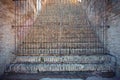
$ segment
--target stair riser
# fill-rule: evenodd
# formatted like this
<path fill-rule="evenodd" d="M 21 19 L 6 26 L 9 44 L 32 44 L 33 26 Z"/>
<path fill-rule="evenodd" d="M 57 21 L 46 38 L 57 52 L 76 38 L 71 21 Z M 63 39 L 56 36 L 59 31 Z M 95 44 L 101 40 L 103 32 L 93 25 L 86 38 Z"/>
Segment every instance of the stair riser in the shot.
<path fill-rule="evenodd" d="M 40 39 L 36 38 L 37 39 L 32 38 L 28 40 L 29 39 L 25 40 L 24 39 L 24 43 L 25 43 L 29 42 L 27 43 L 34 42 L 39 42 L 37 43 L 41 42 L 46 43 L 44 42 L 49 43 L 53 43 L 51 42 L 55 43 L 53 42 L 63 43 L 61 42 L 65 43 L 70 42 L 71 43 L 75 42 L 73 43 L 90 43 L 91 41 L 91 43 L 95 42 L 99 42 L 99 40 L 93 39 L 73 39 L 75 38 L 71 39 L 56 39 L 51 37 L 51 38 L 46 39 L 38 38 Z"/>
<path fill-rule="evenodd" d="M 15 61 L 12 63 L 106 63 L 110 62 L 111 59 L 110 56 L 104 56 L 106 55 L 102 56 L 98 55 L 100 56 L 58 56 L 60 57 L 54 56 L 32 56 L 34 57 L 30 56 L 23 56 L 17 57 Z"/>
<path fill-rule="evenodd" d="M 110 64 L 14 64 L 12 65 L 11 63 L 9 70 L 5 71 L 7 72 L 22 73 L 38 73 L 44 71 L 114 71 L 114 67 Z"/>
<path fill-rule="evenodd" d="M 62 22 L 61 21 L 61 18 L 56 19 L 58 18 L 49 19 L 51 18 L 45 18 L 47 19 L 43 18 L 41 20 L 43 21 L 39 21 L 38 25 L 39 23 L 43 23 L 50 22 L 48 23 L 53 22 L 60 22 L 63 23 L 75 24 L 84 25 L 89 23 L 86 21 L 76 20 L 78 21 L 74 21 L 71 19 L 70 21 L 69 18 L 65 18 L 67 19 L 64 18 L 62 21 Z"/>
<path fill-rule="evenodd" d="M 69 25 L 61 25 L 63 26 L 52 24 L 54 25 L 50 25 L 44 26 L 46 25 L 40 26 L 41 25 L 35 26 L 31 29 L 35 32 L 33 33 L 44 33 L 49 31 L 50 33 L 53 32 L 54 30 L 54 33 L 59 33 L 57 34 L 61 33 L 65 34 L 63 33 L 71 33 L 69 34 L 74 33 L 79 33 L 83 32 L 84 33 L 89 33 L 87 34 L 92 33 L 94 33 L 91 29 L 90 27 L 84 27 L 84 24 L 81 28 L 81 25 L 77 26 L 79 25 L 76 26 L 75 24 L 74 27 L 73 27 Z M 45 24 L 46 24 L 46 23 L 45 22 Z M 48 23 L 47 22 L 47 24 L 48 24 Z M 37 31 L 39 32 L 36 32 Z M 52 32 L 50 32 L 50 31 L 51 31 Z"/>
<path fill-rule="evenodd" d="M 47 39 L 51 38 L 60 39 L 58 38 L 63 39 L 71 39 L 69 40 L 74 39 L 87 40 L 87 39 L 90 40 L 88 39 L 94 40 L 98 40 L 98 38 L 95 38 L 95 35 L 91 35 L 79 34 L 81 35 L 77 34 L 63 34 L 59 35 L 61 34 L 57 35 L 56 34 L 50 35 L 44 35 L 41 33 L 42 34 L 37 35 L 39 34 L 33 34 L 37 36 L 33 36 L 30 38 L 37 39 Z M 30 37 L 30 36 L 29 35 L 29 37 Z"/>
<path fill-rule="evenodd" d="M 84 54 L 101 54 L 106 53 L 106 50 L 102 49 L 22 49 L 20 50 L 19 48 L 18 53 L 23 54 L 27 54 L 25 53 L 30 54 L 79 54 L 77 55 Z"/>
<path fill-rule="evenodd" d="M 82 44 L 76 43 L 35 43 L 37 44 L 33 43 L 26 43 L 22 44 L 17 48 L 22 49 L 49 49 L 47 48 L 51 49 L 64 48 L 81 48 L 79 49 L 86 48 L 100 48 L 104 47 L 100 44 L 94 43 L 96 44 L 92 43 L 94 44 L 90 43 L 92 44 L 87 43 L 89 44 L 80 43 Z"/>
<path fill-rule="evenodd" d="M 80 31 L 82 32 L 78 31 L 80 32 L 75 31 L 67 32 L 68 31 L 65 32 L 61 30 L 62 31 L 53 31 L 55 32 L 46 31 L 42 32 L 44 31 L 36 32 L 36 31 L 35 29 L 31 35 L 37 35 L 35 36 L 37 37 L 42 37 L 46 36 L 44 37 L 50 36 L 59 37 L 64 37 L 62 38 L 66 37 L 70 38 L 68 37 L 73 37 L 78 38 L 76 37 L 81 38 L 79 37 L 83 38 L 87 38 L 85 37 L 92 38 L 96 38 L 96 34 L 92 33 L 94 32 L 88 31 L 82 31 L 84 32 Z M 46 33 L 49 32 L 49 34 Z M 30 36 L 29 34 L 28 36 Z M 52 31 L 52 30 L 51 29 L 51 31 Z M 57 36 L 55 36 L 55 35 L 56 35 Z M 33 37 L 34 36 L 32 36 L 32 37 Z"/>

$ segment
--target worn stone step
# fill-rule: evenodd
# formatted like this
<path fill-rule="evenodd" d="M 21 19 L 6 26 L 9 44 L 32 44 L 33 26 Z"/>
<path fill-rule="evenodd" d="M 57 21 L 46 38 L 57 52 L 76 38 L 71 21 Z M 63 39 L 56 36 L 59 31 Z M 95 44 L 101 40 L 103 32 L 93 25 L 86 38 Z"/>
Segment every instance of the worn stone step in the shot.
<path fill-rule="evenodd" d="M 74 16 L 70 15 L 72 16 L 68 15 L 61 15 L 63 16 L 59 15 L 58 16 L 56 15 L 46 15 L 48 16 L 44 15 L 40 15 L 39 18 L 41 18 L 41 22 L 43 20 L 50 20 L 48 19 L 52 20 L 58 20 L 56 21 L 60 20 L 61 23 L 61 17 L 63 17 L 63 19 L 68 19 L 67 22 L 69 22 L 69 20 L 80 20 L 82 22 L 89 22 L 85 19 L 81 19 L 82 17 L 78 15 L 79 16 L 75 15 L 77 16 Z M 51 12 L 55 12 L 55 10 L 50 10 Z M 53 22 L 54 22 L 55 21 L 53 21 Z M 64 22 L 64 21 L 63 20 L 63 22 Z"/>
<path fill-rule="evenodd" d="M 71 14 L 65 15 L 57 15 L 59 14 L 55 15 L 57 14 L 53 15 L 51 15 L 47 14 L 49 15 L 41 14 L 37 16 L 42 19 L 39 20 L 43 21 L 41 20 L 44 19 L 49 19 L 53 18 L 54 19 L 61 19 L 62 16 L 63 19 L 66 18 L 69 20 L 73 20 L 71 19 L 76 20 L 80 20 L 82 22 L 88 22 L 87 19 L 84 19 L 82 18 L 86 16 L 84 14 L 78 15 L 71 15 L 73 14 L 69 15 Z M 55 12 L 56 13 L 58 11 L 52 10 L 49 11 L 51 12 Z M 47 9 L 46 13 L 48 11 Z M 41 11 L 41 13 L 42 13 L 42 12 Z M 51 14 L 51 13 L 50 12 L 50 14 Z M 61 22 L 61 21 L 60 20 L 60 22 Z"/>
<path fill-rule="evenodd" d="M 63 15 L 78 15 L 81 14 L 81 16 L 85 15 L 85 11 L 82 11 L 79 9 L 77 7 L 79 6 L 70 6 L 70 5 L 58 5 L 58 4 L 57 5 L 49 6 L 49 7 L 46 7 L 46 10 L 43 10 L 41 11 L 41 14 L 38 15 L 51 15 L 51 16 L 54 14 L 54 15 L 62 16 L 60 14 L 63 14 Z M 72 13 L 70 14 L 70 12 Z M 79 7 L 80 8 L 80 7 Z M 59 15 L 58 14 L 59 14 Z"/>
<path fill-rule="evenodd" d="M 106 77 L 107 78 L 111 78 L 115 77 L 115 72 L 113 71 L 101 72 L 103 71 L 96 72 L 98 71 L 61 71 L 63 72 L 57 71 L 52 72 L 54 71 L 48 71 L 44 72 L 40 72 L 35 74 L 36 73 L 30 74 L 32 73 L 11 73 L 13 74 L 9 73 L 4 74 L 4 77 L 3 75 L 1 80 L 39 80 L 43 78 L 53 78 L 51 79 L 56 78 L 64 79 L 62 78 L 73 79 L 83 79 L 83 80 L 87 78 L 92 76 L 96 76 L 95 72 L 96 74 L 97 72 L 97 76 Z"/>
<path fill-rule="evenodd" d="M 38 21 L 37 20 L 36 24 L 48 22 L 50 23 L 51 22 L 56 22 L 65 23 L 76 24 L 83 25 L 84 24 L 85 25 L 86 24 L 87 26 L 88 22 L 89 21 L 79 19 L 71 18 L 63 16 L 53 17 L 55 16 L 51 16 L 45 17 L 46 16 L 42 17 L 39 17 L 42 19 Z"/>
<path fill-rule="evenodd" d="M 40 55 L 44 54 L 42 55 L 46 54 L 53 55 L 51 54 L 56 55 L 79 55 L 88 54 L 86 55 L 93 54 L 103 54 L 108 52 L 106 50 L 102 48 L 98 48 L 88 49 L 82 48 L 84 49 L 18 49 L 18 53 L 21 54 L 40 54 Z"/>
<path fill-rule="evenodd" d="M 5 71 L 7 72 L 20 73 L 37 73 L 47 71 L 106 71 L 104 72 L 110 71 L 114 71 L 115 70 L 114 63 L 110 63 L 98 64 L 76 64 L 78 63 L 72 64 L 60 64 L 62 63 L 58 64 L 57 63 L 53 64 L 43 63 L 44 64 L 40 63 L 42 64 L 34 63 L 17 63 L 15 64 L 10 64 L 9 68 Z"/>
<path fill-rule="evenodd" d="M 34 26 L 31 28 L 36 27 L 34 28 L 39 28 L 48 26 L 55 27 L 59 26 L 60 29 L 60 27 L 65 28 L 69 28 L 67 29 L 72 28 L 91 28 L 89 24 L 79 24 L 78 22 L 78 24 L 66 22 L 39 22 L 39 24 L 35 24 L 31 26 Z M 19 25 L 18 27 L 20 27 Z"/>
<path fill-rule="evenodd" d="M 79 37 L 84 38 L 85 37 L 92 38 L 96 37 L 96 34 L 91 31 L 89 31 L 87 32 L 88 31 L 84 32 L 86 31 L 76 31 L 70 30 L 72 31 L 66 31 L 66 32 L 62 30 L 61 31 L 59 30 L 58 32 L 53 30 L 50 30 L 55 32 L 52 32 L 46 31 L 44 32 L 40 30 L 41 31 L 37 30 L 38 31 L 40 32 L 36 32 L 36 30 L 31 31 L 34 33 L 32 34 L 27 35 L 29 36 L 33 35 L 37 37 L 38 36 L 44 36 L 42 37 L 46 36 L 50 35 L 49 36 L 62 37 L 77 37 L 81 38 Z M 47 32 L 50 33 L 48 35 L 44 33 Z"/>
<path fill-rule="evenodd" d="M 70 31 L 76 31 L 80 32 L 81 31 L 86 31 L 84 30 L 88 31 L 92 31 L 91 30 L 92 27 L 88 26 L 80 26 L 82 25 L 78 26 L 78 24 L 74 25 L 75 26 L 71 25 L 73 26 L 67 25 L 62 25 L 60 28 L 60 23 L 54 22 L 55 23 L 57 24 L 52 24 L 51 22 L 51 25 L 47 26 L 33 25 L 34 26 L 30 28 L 32 29 L 41 30 L 41 31 L 46 29 L 47 30 L 53 30 L 53 28 L 56 32 L 56 30 L 59 31 L 57 30 L 63 29 L 63 32 Z M 46 23 L 45 21 L 45 24 L 49 24 L 49 22 Z M 77 26 L 76 27 L 76 25 L 77 25 Z"/>
<path fill-rule="evenodd" d="M 95 34 L 81 33 L 61 33 L 63 32 L 59 33 L 57 36 L 55 33 L 53 33 L 46 35 L 42 33 L 33 33 L 32 35 L 28 35 L 27 37 L 34 38 L 39 38 L 37 39 L 42 38 L 48 38 L 52 37 L 53 38 L 61 38 L 65 39 L 66 38 L 71 39 L 69 38 L 73 38 L 77 39 L 75 38 L 84 39 L 98 39 Z M 35 36 L 32 36 L 33 35 Z"/>
<path fill-rule="evenodd" d="M 109 63 L 112 59 L 112 57 L 108 55 L 93 55 L 87 56 L 84 55 L 80 56 L 17 56 L 14 62 L 11 63 Z"/>
<path fill-rule="evenodd" d="M 47 39 L 52 37 L 52 38 L 60 38 L 60 39 L 81 39 L 81 40 L 84 40 L 84 39 L 92 39 L 92 40 L 98 39 L 97 37 L 91 35 L 84 35 L 84 34 L 83 35 L 79 35 L 79 34 L 67 34 L 67 35 L 63 35 L 62 34 L 58 36 L 56 35 L 56 36 L 55 35 L 46 35 L 44 36 L 44 35 L 36 35 L 36 36 L 33 36 L 33 37 L 31 36 L 32 38 L 38 38 L 39 39 L 39 38 L 46 38 Z M 29 37 L 30 37 L 30 36 Z"/>
<path fill-rule="evenodd" d="M 67 38 L 68 39 L 61 38 L 57 38 L 52 37 L 48 38 L 28 38 L 24 39 L 23 43 L 24 42 L 25 43 L 29 43 L 34 42 L 32 43 L 36 42 L 40 43 L 38 42 L 50 42 L 48 43 L 52 42 L 50 43 L 55 42 L 62 43 L 60 42 L 66 43 L 64 42 L 77 43 L 88 43 L 93 42 L 91 43 L 96 42 L 96 43 L 100 42 L 98 39 L 94 38 L 93 39 L 87 38 L 86 39 L 84 38 L 79 39 L 81 38 L 69 38 L 71 39 Z"/>
<path fill-rule="evenodd" d="M 40 49 L 47 48 L 45 49 L 51 48 L 49 49 L 63 48 L 89 48 L 87 49 L 92 48 L 103 48 L 104 46 L 100 43 L 68 43 L 70 42 L 66 43 L 39 43 L 35 42 L 37 43 L 23 43 L 17 48 L 24 49 L 32 49 L 37 48 L 35 49 Z"/>
<path fill-rule="evenodd" d="M 46 10 L 41 11 L 41 14 L 40 15 L 51 15 L 52 16 L 54 14 L 54 15 L 62 16 L 60 14 L 62 14 L 66 16 L 66 15 L 78 15 L 81 14 L 81 16 L 85 15 L 85 11 L 81 11 L 81 7 L 77 5 L 76 7 L 75 5 L 69 5 L 67 4 L 67 5 L 64 4 L 64 5 L 62 5 L 60 4 L 60 5 L 59 4 L 56 4 L 56 5 L 50 6 L 46 8 Z M 78 9 L 77 7 L 79 7 Z M 71 14 L 70 14 L 71 13 Z M 59 14 L 59 15 L 58 14 Z"/>
<path fill-rule="evenodd" d="M 75 34 L 76 33 L 77 34 L 81 34 L 79 33 L 84 34 L 95 34 L 95 32 L 93 31 L 91 27 L 80 27 L 77 25 L 75 26 L 74 24 L 74 27 L 72 27 L 68 25 L 64 25 L 64 27 L 62 24 L 62 28 L 60 25 L 55 25 L 57 24 L 53 25 L 55 24 L 51 25 L 45 25 L 47 26 L 43 25 L 44 26 L 39 25 L 35 25 L 35 26 L 31 28 L 31 32 L 32 30 L 34 35 L 34 33 L 40 33 L 45 34 L 45 32 L 48 33 L 49 31 L 50 34 L 55 33 L 59 33 L 57 34 L 64 33 L 62 34 L 68 33 Z M 46 23 L 45 22 L 45 24 L 46 24 Z"/>
<path fill-rule="evenodd" d="M 45 29 L 39 28 L 38 29 L 36 28 L 37 29 L 33 28 L 35 29 L 31 28 L 31 32 L 33 32 L 33 34 L 38 34 L 36 35 L 43 34 L 45 35 L 45 32 L 47 32 L 51 34 L 55 34 L 55 33 L 59 35 L 59 34 L 66 35 L 66 34 L 69 35 L 71 34 L 74 35 L 72 34 L 76 35 L 74 34 L 79 35 L 77 34 L 82 35 L 96 35 L 94 31 L 90 29 L 84 29 L 86 30 L 82 29 L 84 30 L 80 29 L 77 30 L 73 29 L 74 30 L 69 29 L 65 30 L 65 28 L 52 29 L 51 27 Z M 68 26 L 68 28 L 69 28 L 69 27 Z M 43 30 L 44 30 L 44 31 L 43 32 Z M 50 33 L 50 31 L 51 31 L 51 32 Z M 30 33 L 29 32 L 29 34 L 30 34 Z"/>

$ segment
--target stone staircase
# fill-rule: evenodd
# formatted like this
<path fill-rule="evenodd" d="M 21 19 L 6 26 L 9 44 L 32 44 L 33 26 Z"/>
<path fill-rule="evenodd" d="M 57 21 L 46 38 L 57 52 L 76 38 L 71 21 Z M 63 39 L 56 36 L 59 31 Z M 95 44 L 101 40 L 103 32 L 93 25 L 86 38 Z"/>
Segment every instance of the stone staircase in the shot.
<path fill-rule="evenodd" d="M 12 62 L 6 70 L 5 79 L 3 80 L 39 80 L 40 78 L 47 77 L 52 77 L 77 78 L 81 77 L 84 78 L 94 75 L 99 75 L 105 77 L 110 77 L 114 76 L 115 69 L 115 65 L 116 64 L 111 61 L 115 59 L 114 58 L 108 54 L 107 50 L 105 49 L 103 45 L 98 38 L 95 33 L 92 29 L 81 6 L 79 3 L 75 4 L 70 3 L 69 0 L 65 0 L 68 1 L 67 3 L 63 2 L 51 4 L 48 4 L 44 10 L 42 10 L 30 32 L 27 37 L 23 40 L 19 46 L 16 54 L 17 56 L 14 62 Z M 60 0 L 55 0 L 58 1 Z"/>

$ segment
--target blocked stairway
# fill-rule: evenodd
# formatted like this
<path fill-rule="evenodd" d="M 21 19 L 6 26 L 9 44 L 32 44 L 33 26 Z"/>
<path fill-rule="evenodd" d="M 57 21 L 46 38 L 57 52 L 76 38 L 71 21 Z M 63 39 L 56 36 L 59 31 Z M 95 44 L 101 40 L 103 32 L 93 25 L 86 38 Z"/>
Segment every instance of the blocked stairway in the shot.
<path fill-rule="evenodd" d="M 115 59 L 113 57 L 107 54 L 108 53 L 106 49 L 105 49 L 103 45 L 98 38 L 95 33 L 92 29 L 86 17 L 86 15 L 84 11 L 79 3 L 74 4 L 70 2 L 70 0 L 59 0 L 55 0 L 54 3 L 48 4 L 45 9 L 42 10 L 37 19 L 35 24 L 33 26 L 28 35 L 21 43 L 17 48 L 17 52 L 16 54 L 17 56 L 14 62 L 12 62 L 6 70 L 5 80 L 38 80 L 43 77 L 57 77 L 72 78 L 76 78 L 80 77 L 84 78 L 93 75 L 99 75 L 105 77 L 110 77 L 114 76 L 115 69 L 115 65 L 116 64 L 111 61 Z"/>

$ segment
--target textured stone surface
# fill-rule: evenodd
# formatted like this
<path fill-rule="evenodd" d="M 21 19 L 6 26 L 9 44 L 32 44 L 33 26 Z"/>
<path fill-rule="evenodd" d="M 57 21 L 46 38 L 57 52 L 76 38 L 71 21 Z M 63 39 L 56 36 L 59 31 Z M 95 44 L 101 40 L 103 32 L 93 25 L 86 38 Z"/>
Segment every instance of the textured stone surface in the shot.
<path fill-rule="evenodd" d="M 10 25 L 0 25 L 0 37 L 1 35 L 0 42 L 0 67 L 1 71 L 0 69 L 0 75 L 3 73 L 6 68 L 6 64 L 7 65 L 12 61 L 15 56 L 12 54 L 14 51 L 15 47 L 15 43 L 14 32 L 12 30 Z"/>
<path fill-rule="evenodd" d="M 6 69 L 6 65 L 7 65 L 12 61 L 15 56 L 12 54 L 14 51 L 15 47 L 15 43 L 18 41 L 19 41 L 21 35 L 18 34 L 22 31 L 23 31 L 23 33 L 28 31 L 24 28 L 24 31 L 23 28 L 24 27 L 30 23 L 32 24 L 34 21 L 35 17 L 37 13 L 36 6 L 36 0 L 24 0 L 26 1 L 21 0 L 15 1 L 17 0 L 0 0 L 0 70 L 1 68 L 0 72 L 0 76 L 2 72 L 3 74 L 5 67 Z M 23 25 L 25 25 L 20 27 L 22 28 L 17 29 L 13 29 L 13 27 L 15 28 L 17 24 L 17 26 L 20 25 L 18 26 Z M 29 30 L 29 29 L 27 26 L 26 28 Z M 16 38 L 20 37 L 19 38 L 19 39 Z M 29 6 L 29 10 L 28 8 Z M 33 18 L 34 16 L 34 20 Z M 17 30 L 19 31 L 16 31 Z M 17 47 L 17 44 L 16 45 Z"/>
<path fill-rule="evenodd" d="M 60 41 L 61 43 L 66 42 L 72 42 L 74 43 L 79 42 L 84 42 L 88 43 L 93 42 L 90 44 L 100 43 L 99 39 L 98 38 L 90 26 L 88 19 L 87 20 L 86 15 L 81 6 L 81 5 L 76 3 L 76 0 L 71 0 L 73 1 L 67 0 L 53 0 L 51 4 L 50 2 L 48 6 L 47 4 L 45 10 L 42 10 L 41 15 L 38 16 L 36 21 L 35 26 L 27 26 L 33 24 L 35 16 L 36 16 L 36 9 L 34 5 L 33 0 L 25 0 L 27 1 L 23 1 L 19 2 L 23 5 L 27 5 L 30 9 L 27 9 L 23 6 L 22 8 L 19 3 L 15 1 L 17 5 L 17 9 L 19 13 L 17 13 L 17 20 L 18 22 L 13 21 L 13 23 L 17 23 L 18 27 L 16 32 L 18 36 L 16 37 L 19 37 L 20 43 L 26 44 L 27 43 L 30 41 L 34 43 L 44 42 L 58 42 Z M 96 64 L 82 64 L 82 62 L 81 60 L 81 64 L 73 63 L 69 64 L 59 63 L 52 64 L 42 63 L 32 63 L 32 61 L 27 63 L 25 63 L 25 61 L 22 63 L 17 63 L 11 64 L 7 70 L 8 72 L 8 74 L 12 72 L 15 73 L 38 73 L 41 71 L 86 71 L 97 71 L 114 72 L 115 70 L 115 64 L 109 62 L 109 58 L 102 58 L 98 57 L 97 56 L 94 60 L 98 61 L 97 62 Z M 64 49 L 65 48 L 59 48 L 59 47 L 55 49 L 51 48 L 47 49 L 32 49 L 24 48 L 22 49 L 18 47 L 18 53 L 16 54 L 28 54 L 26 55 L 33 54 L 50 54 L 48 53 L 55 54 L 71 54 L 71 52 L 74 56 L 76 54 L 78 55 L 82 53 L 83 54 L 101 54 L 105 53 L 106 49 L 100 48 L 95 46 L 95 47 L 91 49 L 89 46 L 82 48 L 83 47 L 75 48 L 75 47 L 72 49 L 68 48 Z M 26 36 L 27 32 L 28 32 L 30 27 L 37 27 L 41 28 L 37 30 L 36 29 L 32 29 L 28 35 L 29 36 Z M 93 17 L 97 20 L 92 20 L 97 24 L 99 24 L 99 20 L 98 18 L 102 16 L 97 17 L 99 16 Z M 91 60 L 93 60 L 94 59 L 86 58 L 82 57 L 84 61 L 88 60 L 91 62 L 95 62 Z M 101 63 L 101 60 L 106 60 L 106 63 Z M 42 57 L 41 59 L 37 61 L 43 61 L 44 63 L 44 59 Z M 54 2 L 57 5 L 53 5 Z M 34 59 L 33 61 L 37 58 L 31 58 Z M 99 59 L 100 60 L 96 59 L 96 58 L 100 58 Z M 69 59 L 69 60 L 73 60 L 73 59 Z M 74 61 L 75 60 L 78 58 L 74 59 Z M 27 11 L 26 12 L 26 13 L 23 12 Z M 88 16 L 89 18 L 91 17 L 89 16 Z M 84 46 L 84 45 L 85 44 L 81 45 Z M 62 58 L 61 56 L 60 60 Z M 62 60 L 65 61 L 65 59 Z M 58 1 L 57 3 L 55 2 Z M 54 14 L 55 16 L 52 15 Z M 35 32 L 36 34 L 33 33 Z M 51 27 L 50 25 L 51 23 Z"/>
<path fill-rule="evenodd" d="M 85 80 L 118 80 L 120 79 L 116 77 L 114 78 L 105 78 L 93 76 L 94 77 L 89 77 Z"/>
<path fill-rule="evenodd" d="M 93 53 L 99 54 L 106 53 L 102 46 L 100 47 L 97 46 L 97 45 L 92 48 L 88 46 L 83 44 L 80 45 L 84 47 L 79 47 L 71 45 L 71 43 L 88 43 L 92 44 L 90 46 L 94 45 L 95 44 L 100 44 L 100 42 L 96 35 L 90 26 L 89 22 L 86 18 L 85 11 L 84 11 L 79 3 L 75 4 L 71 3 L 71 1 L 67 1 L 67 4 L 66 1 L 52 1 L 55 3 L 51 5 L 46 5 L 46 8 L 43 8 L 46 10 L 42 10 L 35 23 L 32 29 L 28 35 L 21 43 L 18 47 L 18 55 L 21 54 L 25 55 L 26 54 L 30 55 L 33 54 L 70 54 L 91 54 L 95 54 Z M 37 43 L 31 48 L 30 48 L 34 42 L 35 43 Z M 53 44 L 55 47 L 52 47 L 49 43 Z M 67 42 L 69 46 L 65 46 Z M 58 45 L 54 44 L 55 43 L 59 43 L 59 45 L 57 44 Z M 40 45 L 39 43 L 44 43 Z M 21 46 L 25 46 L 23 47 L 21 49 Z M 36 46 L 40 48 L 38 48 L 34 47 Z M 63 45 L 61 43 L 65 44 Z M 46 43 L 45 45 L 43 44 Z M 78 45 L 80 44 L 75 44 Z M 26 46 L 27 45 L 29 46 Z"/>
<path fill-rule="evenodd" d="M 120 76 L 120 67 L 119 69 L 120 65 L 119 67 L 120 63 L 119 64 L 120 60 L 119 62 L 120 58 L 120 41 L 119 43 L 120 39 L 120 21 L 119 23 L 120 19 L 120 15 L 119 14 L 120 8 L 119 4 L 120 6 L 120 1 L 118 0 L 92 0 L 88 1 L 83 1 L 83 6 L 86 11 L 90 21 L 93 27 L 94 27 L 102 42 L 104 42 L 106 46 L 110 52 L 110 54 L 111 54 L 117 57 L 118 62 L 116 63 L 118 63 L 118 67 L 117 72 L 118 70 L 118 76 Z"/>
<path fill-rule="evenodd" d="M 117 65 L 117 75 L 120 76 L 120 41 L 119 43 L 120 39 L 120 21 L 119 23 L 120 19 L 120 16 L 116 16 L 109 19 L 112 20 L 109 22 L 110 27 L 111 26 L 108 30 L 108 32 L 107 32 L 109 37 L 108 38 L 108 49 L 109 49 L 111 54 L 116 56 L 117 58 L 117 62 L 118 60 Z M 110 19 L 115 19 L 113 20 Z"/>
<path fill-rule="evenodd" d="M 114 71 L 115 68 L 114 68 L 113 64 L 109 63 L 99 64 L 60 64 L 54 63 L 56 64 L 51 64 L 45 63 L 47 64 L 43 63 L 45 64 L 30 63 L 17 63 L 19 64 L 15 63 L 17 64 L 12 64 L 10 65 L 8 70 L 5 71 L 7 72 L 22 73 L 37 73 L 47 71 L 99 71 L 97 72 L 102 71 L 106 72 L 109 71 Z"/>
<path fill-rule="evenodd" d="M 42 79 L 38 79 L 41 80 L 84 80 L 82 79 L 71 79 L 59 78 L 44 78 Z"/>
<path fill-rule="evenodd" d="M 97 57 L 93 55 L 94 56 L 91 55 L 91 57 L 82 56 L 78 58 L 73 56 L 77 55 L 76 56 L 81 54 L 86 55 L 91 54 L 102 54 L 107 53 L 106 49 L 104 49 L 101 43 L 91 27 L 90 26 L 89 22 L 85 16 L 87 16 L 86 15 L 80 4 L 70 4 L 72 3 L 68 1 L 68 3 L 60 2 L 61 3 L 56 3 L 52 5 L 46 5 L 46 6 L 45 10 L 42 10 L 36 21 L 36 22 L 32 29 L 28 35 L 21 43 L 18 47 L 18 51 L 17 55 L 27 55 L 23 57 L 25 58 L 23 59 L 22 60 L 23 56 L 20 60 L 20 57 L 16 58 L 16 59 L 15 63 L 11 64 L 8 70 L 8 72 L 25 73 L 37 73 L 43 71 L 104 71 L 108 72 L 110 70 L 111 72 L 114 68 L 114 64 L 111 64 L 109 61 L 110 58 L 108 58 L 104 55 L 103 54 L 104 57 L 99 56 Z M 101 48 L 96 45 L 93 47 L 89 47 L 92 46 L 95 44 L 101 44 Z M 39 57 L 35 56 L 35 54 L 40 55 L 44 55 L 43 57 Z M 82 47 L 78 46 L 80 47 L 75 46 L 79 44 L 79 43 L 83 43 L 83 45 L 81 44 Z M 54 57 L 49 55 L 58 55 L 61 57 Z M 84 45 L 84 43 L 85 43 L 89 44 L 90 42 L 90 46 Z M 71 55 L 72 53 L 72 57 L 68 57 L 64 55 Z M 59 45 L 54 43 L 59 43 L 60 46 L 57 46 Z M 65 56 L 64 57 L 60 56 L 61 54 Z M 70 46 L 64 46 L 66 44 Z M 30 58 L 30 55 L 34 55 L 33 57 L 31 56 Z M 44 43 L 42 44 L 40 46 L 40 43 Z M 47 54 L 50 56 L 45 56 Z M 49 44 L 53 44 L 52 46 Z M 60 47 L 63 45 L 64 47 Z M 34 47 L 37 46 L 38 48 Z M 70 45 L 72 43 L 73 45 Z M 73 47 L 74 43 L 75 45 Z M 45 44 L 44 46 L 42 45 Z M 91 63 L 93 64 L 88 64 Z"/>
<path fill-rule="evenodd" d="M 59 48 L 101 48 L 104 46 L 100 43 L 69 43 L 71 42 L 63 43 L 64 42 L 60 43 L 61 42 L 57 43 L 59 42 L 54 43 L 56 42 L 52 43 L 44 43 L 40 42 L 42 43 L 24 43 L 22 44 L 17 48 L 22 49 L 34 49 L 34 48 L 39 49 L 43 49 L 47 48 L 45 49 L 52 48 L 52 49 Z"/>
<path fill-rule="evenodd" d="M 112 59 L 112 57 L 108 55 L 96 55 L 86 56 L 82 55 L 84 56 L 18 56 L 13 63 L 107 63 L 111 61 Z"/>
<path fill-rule="evenodd" d="M 27 55 L 31 54 L 29 55 L 34 54 L 32 55 L 36 54 L 43 55 L 41 54 L 45 55 L 47 54 L 56 55 L 60 55 L 58 54 L 65 55 L 78 55 L 87 54 L 85 55 L 94 54 L 103 54 L 108 52 L 104 49 L 102 48 L 86 49 L 85 48 L 81 49 L 72 49 L 66 48 L 68 49 L 22 49 L 18 51 L 18 55 L 21 54 L 19 55 L 23 54 L 21 55 L 29 54 Z"/>

